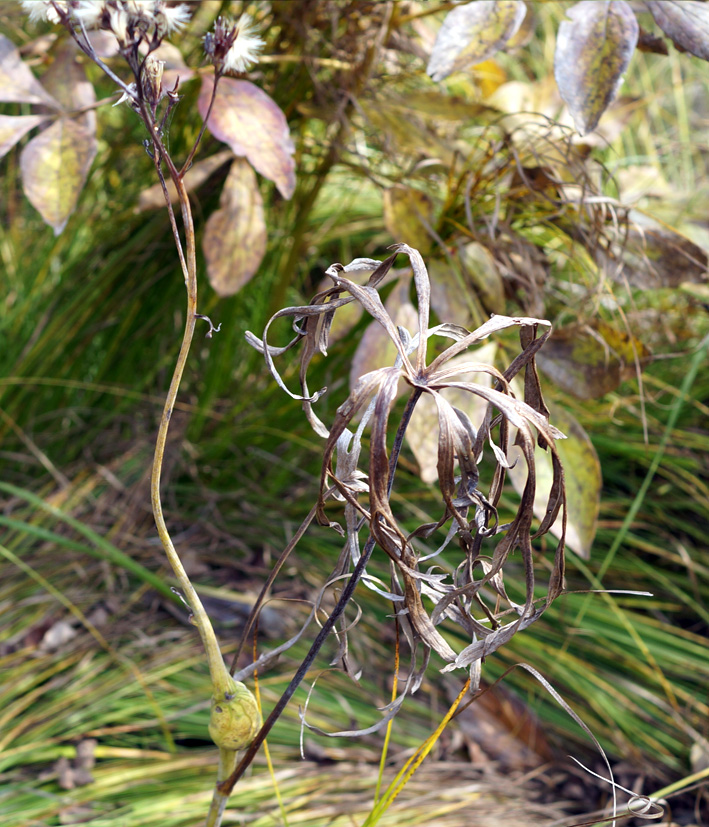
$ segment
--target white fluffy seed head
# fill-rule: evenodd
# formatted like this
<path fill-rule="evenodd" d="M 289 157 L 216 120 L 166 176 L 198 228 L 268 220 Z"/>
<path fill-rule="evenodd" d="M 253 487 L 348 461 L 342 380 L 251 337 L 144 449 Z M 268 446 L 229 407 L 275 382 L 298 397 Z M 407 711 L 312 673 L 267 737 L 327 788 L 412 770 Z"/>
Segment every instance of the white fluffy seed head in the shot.
<path fill-rule="evenodd" d="M 237 24 L 238 32 L 233 44 L 224 59 L 224 71 L 244 72 L 248 70 L 252 64 L 257 62 L 264 45 L 264 41 L 256 32 L 252 21 L 248 15 L 242 15 Z"/>

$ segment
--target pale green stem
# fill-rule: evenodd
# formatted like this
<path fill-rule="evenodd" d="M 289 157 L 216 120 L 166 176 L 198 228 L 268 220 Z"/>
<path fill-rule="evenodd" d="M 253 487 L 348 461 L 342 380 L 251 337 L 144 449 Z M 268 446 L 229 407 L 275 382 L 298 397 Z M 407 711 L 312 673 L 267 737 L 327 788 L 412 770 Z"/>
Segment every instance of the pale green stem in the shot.
<path fill-rule="evenodd" d="M 237 755 L 236 751 L 220 748 L 219 751 L 219 764 L 217 782 L 208 814 L 205 827 L 219 827 L 229 798 L 229 794 L 224 794 L 219 791 L 219 784 L 226 780 L 236 767 Z"/>
<path fill-rule="evenodd" d="M 175 549 L 166 525 L 161 504 L 160 489 L 161 472 L 170 421 L 193 337 L 196 322 L 197 302 L 196 256 L 194 227 L 188 195 L 181 176 L 177 175 L 172 177 L 179 195 L 185 233 L 187 305 L 185 327 L 182 343 L 166 399 L 156 441 L 151 482 L 151 500 L 156 527 L 165 552 L 186 600 L 192 611 L 192 621 L 199 631 L 206 652 L 214 693 L 227 693 L 230 688 L 230 677 L 224 662 L 218 642 L 209 618 L 187 574 Z"/>

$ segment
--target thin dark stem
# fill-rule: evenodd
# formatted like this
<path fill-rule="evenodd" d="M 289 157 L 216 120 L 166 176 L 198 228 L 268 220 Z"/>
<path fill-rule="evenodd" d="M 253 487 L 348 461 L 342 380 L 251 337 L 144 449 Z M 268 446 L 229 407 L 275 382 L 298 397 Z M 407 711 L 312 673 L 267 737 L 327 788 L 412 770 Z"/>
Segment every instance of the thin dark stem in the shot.
<path fill-rule="evenodd" d="M 248 767 L 271 730 L 309 670 L 324 643 L 351 599 L 368 563 L 375 545 L 375 538 L 370 534 L 363 548 L 360 558 L 351 575 L 333 611 L 323 625 L 306 656 L 286 689 L 264 723 L 256 737 L 231 775 L 216 788 L 223 795 L 229 795 L 236 783 Z M 415 406 L 422 393 L 422 389 L 416 388 L 409 399 L 397 430 L 389 462 L 388 485 L 388 495 L 391 495 L 396 467 L 402 446 L 405 433 Z"/>
<path fill-rule="evenodd" d="M 201 127 L 197 137 L 179 173 L 181 177 L 188 171 L 192 163 L 195 154 L 203 136 L 215 101 L 218 84 L 222 75 L 215 69 L 212 92 L 208 108 Z"/>

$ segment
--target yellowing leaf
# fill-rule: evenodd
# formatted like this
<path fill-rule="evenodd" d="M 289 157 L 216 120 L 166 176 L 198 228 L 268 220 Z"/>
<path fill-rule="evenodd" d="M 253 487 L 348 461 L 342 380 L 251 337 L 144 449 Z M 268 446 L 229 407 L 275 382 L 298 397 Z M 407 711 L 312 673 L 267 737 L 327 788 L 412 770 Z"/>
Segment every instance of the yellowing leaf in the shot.
<path fill-rule="evenodd" d="M 556 443 L 565 474 L 567 502 L 567 520 L 566 545 L 583 559 L 589 559 L 596 532 L 602 482 L 600 462 L 591 441 L 577 420 L 566 410 L 552 403 L 547 403 L 550 413 L 550 422 L 568 437 Z M 545 515 L 553 477 L 551 455 L 537 445 L 535 449 L 536 487 L 534 514 L 540 522 Z M 513 445 L 510 454 L 510 461 L 518 460 L 508 473 L 515 490 L 521 495 L 527 480 L 527 471 L 521 448 Z M 561 533 L 561 514 L 550 530 L 557 539 Z"/>
<path fill-rule="evenodd" d="M 195 190 L 220 168 L 235 156 L 230 150 L 225 150 L 192 165 L 185 175 L 184 180 L 185 186 L 188 193 Z M 141 192 L 139 198 L 137 212 L 165 207 L 165 202 L 162 185 L 158 183 Z M 173 181 L 169 178 L 166 182 L 171 203 L 177 203 L 179 199 Z"/>
<path fill-rule="evenodd" d="M 34 76 L 28 67 L 23 63 L 17 50 L 12 42 L 0 33 L 0 101 L 7 102 L 21 102 L 48 105 L 55 109 L 59 108 L 59 104 L 44 88 Z"/>
<path fill-rule="evenodd" d="M 483 62 L 492 57 L 518 30 L 526 14 L 526 4 L 520 0 L 477 0 L 452 9 L 446 17 L 437 35 L 427 70 L 434 81 L 440 81 L 452 73 Z"/>
<path fill-rule="evenodd" d="M 403 186 L 395 186 L 384 191 L 383 196 L 384 225 L 395 243 L 405 243 L 419 250 L 423 256 L 431 250 L 432 240 L 424 224 L 431 226 L 433 215 L 433 205 L 429 197 L 419 190 Z"/>
<path fill-rule="evenodd" d="M 35 137 L 24 147 L 20 159 L 23 188 L 29 200 L 48 225 L 52 226 L 56 236 L 62 231 L 75 207 L 95 154 L 95 138 L 85 126 L 73 119 L 61 118 Z"/>
<path fill-rule="evenodd" d="M 590 399 L 597 398 L 613 390 L 626 378 L 634 372 L 635 352 L 642 364 L 649 355 L 645 347 L 638 340 L 599 321 L 592 325 L 573 325 L 554 332 L 538 355 L 537 360 L 540 369 L 562 389 L 580 399 Z"/>
<path fill-rule="evenodd" d="M 583 0 L 567 10 L 568 21 L 563 21 L 559 26 L 554 64 L 554 72 L 561 96 L 567 105 L 577 130 L 583 136 L 594 129 L 606 108 L 615 97 L 638 40 L 639 27 L 633 11 L 625 0 L 614 0 L 610 2 L 596 2 L 592 0 Z"/>
<path fill-rule="evenodd" d="M 353 356 L 350 375 L 350 386 L 354 387 L 358 379 L 366 373 L 379 368 L 393 365 L 397 355 L 396 347 L 381 324 L 376 320 L 371 322 L 365 330 Z M 414 335 L 418 327 L 418 315 L 409 297 L 411 274 L 401 277 L 385 302 L 385 307 L 397 326 L 402 326 Z"/>
<path fill-rule="evenodd" d="M 709 7 L 706 3 L 693 0 L 684 0 L 677 2 L 649 0 L 646 4 L 662 31 L 672 39 L 675 44 L 694 55 L 705 60 L 709 60 Z"/>
<path fill-rule="evenodd" d="M 416 406 L 406 433 L 406 440 L 419 466 L 419 472 L 422 480 L 427 483 L 434 483 L 438 478 L 438 441 L 439 431 L 438 408 L 433 398 L 427 394 L 423 394 Z M 480 397 L 456 388 L 442 389 L 442 394 L 449 403 L 466 414 L 476 429 L 480 424 L 487 408 L 487 402 Z M 492 364 L 496 355 L 497 347 L 496 343 L 488 343 L 483 346 L 450 359 L 446 364 L 446 370 L 474 362 Z M 491 387 L 491 376 L 485 373 L 465 373 L 458 376 L 452 376 L 451 381 L 473 382 L 487 387 Z"/>
<path fill-rule="evenodd" d="M 203 241 L 203 247 L 210 284 L 220 296 L 230 296 L 239 291 L 255 274 L 265 254 L 267 237 L 262 200 L 254 172 L 245 160 L 235 159 L 228 174 L 220 200 L 220 209 L 213 213 L 207 221 Z"/>
<path fill-rule="evenodd" d="M 12 116 L 0 115 L 0 158 L 4 156 L 25 134 L 45 120 L 45 116 L 32 115 L 24 116 Z"/>
<path fill-rule="evenodd" d="M 293 158 L 294 148 L 285 116 L 282 111 L 267 94 L 250 82 L 231 78 L 222 78 L 219 84 L 215 101 L 207 126 L 214 136 L 228 145 L 236 155 L 245 157 L 260 174 L 275 183 L 282 196 L 289 200 L 295 189 L 295 163 Z M 205 76 L 197 105 L 202 118 L 206 117 L 213 86 L 211 77 Z"/>
<path fill-rule="evenodd" d="M 75 208 L 97 150 L 95 113 L 90 110 L 77 115 L 70 113 L 91 106 L 95 101 L 94 88 L 87 80 L 84 68 L 77 60 L 78 48 L 69 40 L 60 42 L 53 55 L 53 61 L 43 78 L 44 84 L 52 95 L 51 99 L 67 113 L 30 141 L 21 154 L 21 170 L 24 191 L 30 201 L 57 235 L 62 231 Z"/>
<path fill-rule="evenodd" d="M 493 59 L 489 59 L 475 66 L 474 72 L 477 83 L 480 89 L 480 93 L 483 99 L 488 99 L 507 79 L 507 74 L 497 61 Z"/>

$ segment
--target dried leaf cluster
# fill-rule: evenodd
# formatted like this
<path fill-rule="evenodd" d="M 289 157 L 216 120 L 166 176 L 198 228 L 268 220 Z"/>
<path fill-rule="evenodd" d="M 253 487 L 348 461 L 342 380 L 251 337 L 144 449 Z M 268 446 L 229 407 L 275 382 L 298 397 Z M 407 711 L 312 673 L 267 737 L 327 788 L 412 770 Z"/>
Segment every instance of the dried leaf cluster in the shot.
<path fill-rule="evenodd" d="M 563 436 L 549 421 L 535 367 L 535 356 L 550 334 L 549 322 L 536 318 L 495 316 L 472 332 L 456 324 L 444 323 L 430 327 L 430 282 L 420 252 L 402 243 L 384 262 L 359 258 L 345 266 L 335 263 L 326 272 L 333 286 L 318 293 L 309 305 L 287 308 L 273 315 L 261 340 L 249 333 L 248 340 L 263 353 L 276 382 L 295 399 L 301 400 L 310 425 L 325 441 L 317 519 L 345 534 L 346 542 L 333 579 L 359 566 L 363 583 L 393 601 L 397 618 L 407 630 L 414 662 L 422 649 L 422 660 L 412 671 L 408 689 L 416 689 L 432 650 L 447 663 L 443 671 L 468 666 L 477 677 L 482 659 L 536 620 L 564 587 L 564 531 L 557 542 L 545 596 L 538 596 L 532 540 L 547 533 L 559 515 L 565 527 L 565 480 L 555 441 Z M 313 408 L 324 391 L 310 392 L 307 375 L 313 356 L 327 353 L 331 326 L 339 310 L 356 301 L 383 328 L 395 349 L 395 363 L 363 374 L 327 428 Z M 437 409 L 437 460 L 440 517 L 433 522 L 406 528 L 392 505 L 391 497 L 399 451 L 414 408 L 421 399 L 432 399 Z M 417 325 L 413 332 L 395 323 L 377 292 L 401 252 L 410 258 L 417 301 Z M 474 352 L 462 363 L 463 354 L 495 333 L 514 327 L 520 328 L 521 351 L 504 372 L 476 360 Z M 519 506 L 511 522 L 501 524 L 497 508 L 514 449 L 519 451 L 526 478 Z M 533 530 L 536 477 L 535 442 L 550 454 L 553 478 L 542 519 Z M 302 347 L 299 394 L 288 389 L 273 360 L 299 343 Z M 517 551 L 524 571 L 525 595 L 523 604 L 512 601 L 505 591 L 504 568 Z M 453 389 L 484 401 L 481 420 L 473 423 L 464 411 L 446 401 L 445 390 Z M 391 582 L 386 586 L 367 572 L 366 561 L 376 544 L 390 560 Z M 292 319 L 295 336 L 284 348 L 268 344 L 271 323 L 283 317 Z M 471 643 L 456 653 L 439 629 L 445 619 L 457 624 Z M 409 396 L 393 437 L 394 408 L 400 383 L 406 387 Z M 333 498 L 344 502 L 344 526 L 329 518 L 326 503 Z M 489 485 L 483 487 L 479 466 L 485 455 L 494 467 Z M 453 341 L 437 355 L 429 359 L 435 336 Z M 524 376 L 523 398 L 516 397 L 511 384 L 519 374 Z M 361 272 L 372 273 L 364 286 L 348 277 Z M 365 429 L 369 435 L 368 459 L 362 458 Z M 475 375 L 491 378 L 491 383 L 472 380 Z M 346 653 L 346 636 L 342 636 L 341 657 Z M 360 534 L 367 534 L 363 549 Z"/>

